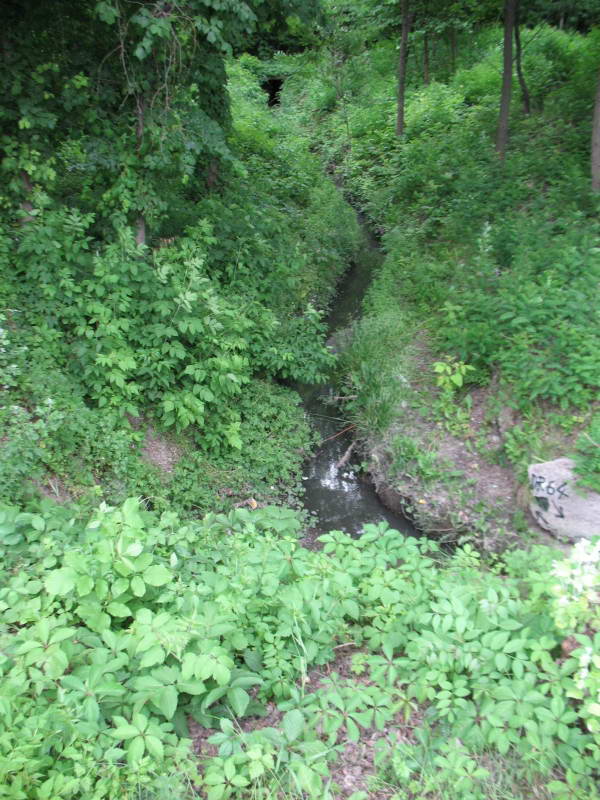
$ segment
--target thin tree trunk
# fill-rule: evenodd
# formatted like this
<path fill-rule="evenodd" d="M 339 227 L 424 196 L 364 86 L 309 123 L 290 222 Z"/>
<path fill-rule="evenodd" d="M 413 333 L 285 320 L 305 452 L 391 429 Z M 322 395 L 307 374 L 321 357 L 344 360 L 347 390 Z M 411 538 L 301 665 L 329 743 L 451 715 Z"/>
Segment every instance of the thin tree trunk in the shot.
<path fill-rule="evenodd" d="M 408 39 L 412 23 L 413 16 L 409 7 L 409 0 L 402 0 L 401 6 L 402 12 L 402 28 L 400 50 L 398 64 L 397 104 L 396 135 L 401 138 L 404 133 L 405 121 L 404 116 L 405 108 L 406 70 L 408 51 Z"/>
<path fill-rule="evenodd" d="M 600 74 L 599 74 L 596 93 L 594 109 L 592 137 L 591 157 L 592 190 L 595 192 L 600 192 Z"/>
<path fill-rule="evenodd" d="M 33 221 L 36 218 L 32 215 L 33 207 L 32 203 L 27 198 L 21 202 L 20 207 L 26 213 L 20 220 L 20 224 L 24 225 Z M 25 170 L 21 170 L 21 180 L 26 194 L 30 195 L 34 189 L 29 175 Z"/>
<path fill-rule="evenodd" d="M 20 208 L 26 213 L 18 220 L 21 226 L 34 221 L 35 217 L 30 213 L 33 211 L 33 205 L 27 198 L 33 192 L 33 187 L 30 175 L 25 170 L 21 170 L 20 175 L 22 184 L 26 197 L 20 204 Z M 8 72 L 10 57 L 12 54 L 11 42 L 5 33 L 0 40 L 0 47 L 2 54 L 2 59 Z"/>
<path fill-rule="evenodd" d="M 516 0 L 505 0 L 504 19 L 503 75 L 499 116 L 496 143 L 496 149 L 500 159 L 504 161 L 508 140 L 509 117 L 512 88 L 512 74 L 513 66 L 512 46 L 515 23 Z"/>
<path fill-rule="evenodd" d="M 137 105 L 136 111 L 137 115 L 136 134 L 137 149 L 138 157 L 141 157 L 141 153 L 143 141 L 145 122 L 145 99 L 138 96 L 136 105 Z M 135 238 L 137 246 L 146 244 L 146 222 L 145 217 L 141 211 L 136 220 L 136 233 Z"/>
<path fill-rule="evenodd" d="M 530 94 L 525 79 L 522 67 L 522 52 L 520 32 L 519 14 L 520 6 L 520 0 L 517 0 L 515 11 L 515 25 L 514 30 L 516 67 L 523 100 L 524 114 L 530 115 Z"/>
<path fill-rule="evenodd" d="M 428 34 L 427 32 L 424 33 L 423 48 L 423 77 L 424 83 L 427 87 L 430 83 L 430 62 L 429 43 L 429 39 Z"/>
<path fill-rule="evenodd" d="M 453 75 L 456 69 L 457 48 L 457 44 L 456 29 L 451 27 L 450 32 L 450 43 L 451 65 L 451 72 Z"/>

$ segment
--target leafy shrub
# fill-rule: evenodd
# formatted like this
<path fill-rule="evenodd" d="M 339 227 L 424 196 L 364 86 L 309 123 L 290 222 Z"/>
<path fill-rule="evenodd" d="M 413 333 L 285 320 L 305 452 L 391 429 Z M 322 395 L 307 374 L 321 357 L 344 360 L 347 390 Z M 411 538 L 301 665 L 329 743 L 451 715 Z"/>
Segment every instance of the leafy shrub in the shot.
<path fill-rule="evenodd" d="M 462 42 L 459 69 L 445 81 L 422 86 L 413 72 L 407 94 L 405 135 L 400 143 L 393 130 L 395 63 L 388 42 L 367 46 L 336 69 L 353 88 L 347 111 L 352 147 L 344 146 L 348 134 L 346 117 L 338 107 L 315 131 L 325 157 L 334 161 L 345 178 L 345 187 L 379 230 L 383 230 L 386 259 L 366 304 L 417 310 L 417 330 L 426 327 L 434 334 L 436 348 L 476 367 L 478 381 L 496 372 L 510 385 L 522 409 L 545 399 L 563 406 L 587 404 L 596 395 L 599 383 L 597 302 L 594 297 L 598 265 L 594 220 L 595 204 L 588 187 L 589 131 L 598 64 L 595 32 L 586 37 L 544 26 L 523 31 L 524 67 L 536 109 L 529 119 L 520 115 L 518 94 L 513 104 L 510 154 L 501 166 L 493 148 L 500 78 L 501 30 L 488 27 Z M 333 80 L 326 59 L 319 66 L 324 75 L 307 77 L 293 89 L 296 103 L 312 103 L 311 86 Z M 364 385 L 357 401 L 366 404 L 370 388 Z M 390 350 L 380 361 L 395 358 L 395 350 Z M 308 97 L 300 92 L 308 84 Z"/>

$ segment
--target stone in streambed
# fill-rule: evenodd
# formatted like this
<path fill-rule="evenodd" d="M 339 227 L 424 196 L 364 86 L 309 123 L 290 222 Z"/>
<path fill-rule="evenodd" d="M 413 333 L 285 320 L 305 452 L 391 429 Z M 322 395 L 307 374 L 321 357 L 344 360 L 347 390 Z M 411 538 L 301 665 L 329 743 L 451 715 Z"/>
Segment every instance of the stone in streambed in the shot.
<path fill-rule="evenodd" d="M 574 471 L 574 461 L 568 458 L 561 458 L 548 462 L 530 465 L 528 469 L 530 492 L 530 510 L 538 525 L 558 537 L 574 540 L 582 538 L 591 538 L 596 535 L 600 535 L 600 494 L 577 485 L 577 476 Z"/>

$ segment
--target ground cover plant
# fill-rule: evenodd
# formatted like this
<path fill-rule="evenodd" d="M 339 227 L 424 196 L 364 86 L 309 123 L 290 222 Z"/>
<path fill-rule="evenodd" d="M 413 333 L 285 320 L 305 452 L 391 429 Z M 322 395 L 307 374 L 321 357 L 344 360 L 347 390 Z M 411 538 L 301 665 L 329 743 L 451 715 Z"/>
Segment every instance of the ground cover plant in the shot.
<path fill-rule="evenodd" d="M 600 739 L 598 595 L 598 546 L 581 544 L 569 559 L 543 547 L 531 552 L 516 551 L 487 564 L 469 546 L 444 556 L 434 542 L 404 536 L 384 526 L 367 525 L 359 540 L 335 531 L 321 537 L 321 552 L 298 546 L 300 522 L 295 512 L 275 507 L 208 515 L 204 520 L 182 523 L 172 511 L 157 516 L 131 498 L 118 508 L 102 505 L 88 518 L 71 517 L 68 509 L 49 504 L 37 515 L 6 506 L 1 510 L 2 571 L 1 614 L 2 796 L 9 798 L 60 798 L 188 797 L 199 791 L 207 797 L 338 797 L 332 776 L 346 745 L 375 734 L 377 755 L 371 786 L 387 784 L 394 797 L 490 797 L 493 759 L 510 766 L 516 782 L 512 797 L 527 797 L 532 786 L 544 784 L 545 797 L 595 797 Z M 342 676 L 333 671 L 315 686 L 309 677 L 352 642 L 351 669 Z M 208 734 L 214 752 L 198 764 L 190 749 L 190 721 Z M 243 729 L 243 720 L 265 714 L 266 704 L 279 706 L 274 724 Z"/>

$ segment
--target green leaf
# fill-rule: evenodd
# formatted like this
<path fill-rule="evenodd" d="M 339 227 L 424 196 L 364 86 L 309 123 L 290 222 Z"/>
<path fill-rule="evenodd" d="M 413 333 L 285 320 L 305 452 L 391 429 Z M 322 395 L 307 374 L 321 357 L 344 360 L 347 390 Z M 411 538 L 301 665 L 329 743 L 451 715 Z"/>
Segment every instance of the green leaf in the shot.
<path fill-rule="evenodd" d="M 78 595 L 81 597 L 85 596 L 92 592 L 94 585 L 94 579 L 87 575 L 79 575 L 76 580 L 76 587 Z"/>
<path fill-rule="evenodd" d="M 154 565 L 149 567 L 144 571 L 143 576 L 144 581 L 152 586 L 157 587 L 163 586 L 171 581 L 173 577 L 172 573 L 167 568 L 162 565 Z"/>
<path fill-rule="evenodd" d="M 173 686 L 167 686 L 160 691 L 156 699 L 153 699 L 154 704 L 158 707 L 165 717 L 167 719 L 171 719 L 174 715 L 177 708 L 178 700 L 178 694 L 177 689 Z"/>
<path fill-rule="evenodd" d="M 145 652 L 142 657 L 140 663 L 140 667 L 145 668 L 164 663 L 165 657 L 166 656 L 165 651 L 160 645 L 155 645 Z"/>
<path fill-rule="evenodd" d="M 244 689 L 238 687 L 232 688 L 227 691 L 227 699 L 237 717 L 242 717 L 244 714 L 250 701 L 250 697 Z"/>
<path fill-rule="evenodd" d="M 257 651 L 248 649 L 243 652 L 244 660 L 249 669 L 255 672 L 260 672 L 262 669 L 262 661 L 261 654 Z"/>
<path fill-rule="evenodd" d="M 138 765 L 142 758 L 144 753 L 145 747 L 144 737 L 139 735 L 131 740 L 127 748 L 127 759 L 130 766 L 135 768 Z"/>
<path fill-rule="evenodd" d="M 197 680 L 189 680 L 187 681 L 181 681 L 177 683 L 177 687 L 180 692 L 186 693 L 191 695 L 198 696 L 206 692 L 206 686 L 203 681 Z"/>
<path fill-rule="evenodd" d="M 32 515 L 30 522 L 31 526 L 37 531 L 40 532 L 44 531 L 46 524 L 44 518 L 38 515 Z"/>
<path fill-rule="evenodd" d="M 217 662 L 214 666 L 212 670 L 213 676 L 219 685 L 223 686 L 229 683 L 231 677 L 231 673 L 230 669 L 221 663 Z"/>
<path fill-rule="evenodd" d="M 206 696 L 202 702 L 202 711 L 206 711 L 210 706 L 225 695 L 227 690 L 226 687 L 216 687 L 208 692 Z"/>
<path fill-rule="evenodd" d="M 288 742 L 292 742 L 298 739 L 304 728 L 305 722 L 305 718 L 301 711 L 297 709 L 294 709 L 287 712 L 284 716 L 282 721 L 282 725 L 284 733 Z"/>
<path fill-rule="evenodd" d="M 353 719 L 349 717 L 346 721 L 346 728 L 348 739 L 353 742 L 358 742 L 360 738 L 360 731 Z"/>
<path fill-rule="evenodd" d="M 508 659 L 506 655 L 502 652 L 496 654 L 495 659 L 495 664 L 498 671 L 503 672 L 506 670 L 508 663 Z"/>
<path fill-rule="evenodd" d="M 300 763 L 295 769 L 295 773 L 301 789 L 316 798 L 322 790 L 322 782 L 320 776 L 313 770 L 304 764 Z"/>
<path fill-rule="evenodd" d="M 65 652 L 57 646 L 47 660 L 44 671 L 49 678 L 56 679 L 63 675 L 67 669 L 69 664 L 68 658 Z"/>
<path fill-rule="evenodd" d="M 119 740 L 127 740 L 139 735 L 139 730 L 134 726 L 130 724 L 125 724 L 119 726 L 111 731 L 111 735 L 115 738 Z"/>
<path fill-rule="evenodd" d="M 111 616 L 119 618 L 123 618 L 131 616 L 131 611 L 128 606 L 127 606 L 122 603 L 115 602 L 111 602 L 106 609 Z"/>
<path fill-rule="evenodd" d="M 131 579 L 130 587 L 133 594 L 137 597 L 143 597 L 145 593 L 146 589 L 145 583 L 140 576 L 136 575 Z"/>
<path fill-rule="evenodd" d="M 56 595 L 63 596 L 71 592 L 74 588 L 77 575 L 73 569 L 69 567 L 58 569 L 52 571 L 47 574 L 44 580 L 44 586 L 49 595 Z"/>
<path fill-rule="evenodd" d="M 145 744 L 148 751 L 151 755 L 160 760 L 164 759 L 164 747 L 162 741 L 158 737 L 150 735 L 145 735 Z"/>

